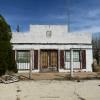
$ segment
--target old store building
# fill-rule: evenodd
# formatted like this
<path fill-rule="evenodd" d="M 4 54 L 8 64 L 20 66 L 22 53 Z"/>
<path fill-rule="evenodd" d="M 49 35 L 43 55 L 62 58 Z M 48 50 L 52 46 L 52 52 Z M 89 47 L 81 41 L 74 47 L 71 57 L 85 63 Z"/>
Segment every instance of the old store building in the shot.
<path fill-rule="evenodd" d="M 72 67 L 74 71 L 92 71 L 92 66 L 91 68 L 92 62 L 92 47 L 91 40 L 92 42 L 92 37 L 90 33 L 69 33 L 68 30 L 67 25 L 30 25 L 30 29 L 29 32 L 22 33 L 20 32 L 13 32 L 12 40 L 11 41 L 13 45 L 13 49 L 15 52 L 15 57 L 19 71 L 29 71 L 30 68 L 33 72 L 46 72 L 51 71 L 66 72 L 70 70 L 70 67 Z"/>

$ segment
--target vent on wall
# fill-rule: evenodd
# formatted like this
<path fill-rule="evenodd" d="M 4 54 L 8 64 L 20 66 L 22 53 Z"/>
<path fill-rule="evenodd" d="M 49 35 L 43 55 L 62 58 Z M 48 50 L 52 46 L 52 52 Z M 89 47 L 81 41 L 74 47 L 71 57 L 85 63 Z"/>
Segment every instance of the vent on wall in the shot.
<path fill-rule="evenodd" d="M 52 36 L 52 31 L 46 31 L 46 37 L 49 38 Z"/>

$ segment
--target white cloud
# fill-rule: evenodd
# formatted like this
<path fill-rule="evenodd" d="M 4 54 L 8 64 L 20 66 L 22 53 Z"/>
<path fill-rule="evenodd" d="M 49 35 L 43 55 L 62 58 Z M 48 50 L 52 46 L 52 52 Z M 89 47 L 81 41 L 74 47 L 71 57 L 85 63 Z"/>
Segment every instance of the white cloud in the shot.
<path fill-rule="evenodd" d="M 78 32 L 86 32 L 95 33 L 100 32 L 100 26 L 92 26 L 90 27 L 78 30 Z"/>
<path fill-rule="evenodd" d="M 91 18 L 95 17 L 99 17 L 97 16 L 100 15 L 100 9 L 93 9 L 95 10 L 90 10 L 87 15 L 87 16 Z"/>

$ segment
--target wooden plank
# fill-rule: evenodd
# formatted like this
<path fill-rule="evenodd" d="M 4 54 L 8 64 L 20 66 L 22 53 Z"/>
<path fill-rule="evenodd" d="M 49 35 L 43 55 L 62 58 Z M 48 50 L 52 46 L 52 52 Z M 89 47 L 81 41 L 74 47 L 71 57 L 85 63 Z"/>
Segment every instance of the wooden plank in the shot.
<path fill-rule="evenodd" d="M 81 53 L 82 59 L 82 69 L 86 69 L 86 51 L 84 50 L 83 49 Z"/>
<path fill-rule="evenodd" d="M 63 69 L 64 69 L 64 50 L 60 50 L 60 68 Z"/>
<path fill-rule="evenodd" d="M 38 50 L 34 50 L 34 69 L 38 69 Z"/>

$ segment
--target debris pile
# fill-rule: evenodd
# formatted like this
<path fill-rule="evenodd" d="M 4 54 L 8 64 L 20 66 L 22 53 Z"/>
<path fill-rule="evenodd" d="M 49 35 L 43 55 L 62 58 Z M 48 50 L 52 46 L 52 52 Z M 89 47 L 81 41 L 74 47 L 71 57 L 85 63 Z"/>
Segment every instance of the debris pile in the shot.
<path fill-rule="evenodd" d="M 0 77 L 0 82 L 6 84 L 17 82 L 19 81 L 19 76 L 17 75 L 2 75 L 4 76 Z"/>

